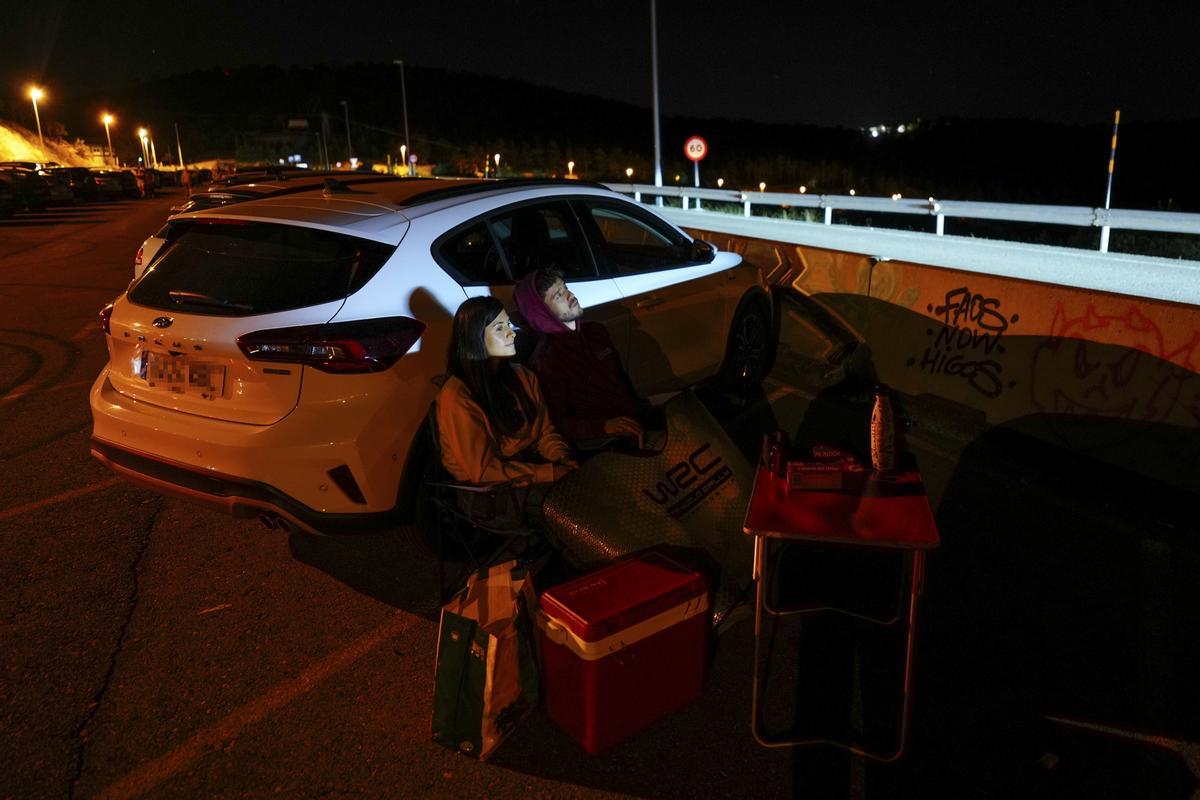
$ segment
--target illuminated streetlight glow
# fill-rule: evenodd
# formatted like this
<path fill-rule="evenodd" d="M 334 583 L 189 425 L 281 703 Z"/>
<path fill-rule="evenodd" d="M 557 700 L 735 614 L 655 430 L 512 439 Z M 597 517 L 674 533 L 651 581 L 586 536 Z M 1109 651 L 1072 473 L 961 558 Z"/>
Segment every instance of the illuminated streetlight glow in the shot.
<path fill-rule="evenodd" d="M 849 191 L 849 195 L 851 196 L 855 196 L 856 193 L 854 189 L 850 189 Z"/>
<path fill-rule="evenodd" d="M 148 143 L 149 131 L 144 127 L 140 127 L 137 132 L 141 144 L 143 156 L 142 160 L 143 166 L 150 166 L 149 161 L 149 150 Z"/>
<path fill-rule="evenodd" d="M 573 170 L 575 165 L 575 161 L 568 161 L 568 176 L 573 176 Z"/>
<path fill-rule="evenodd" d="M 111 138 L 110 127 L 115 121 L 115 118 L 110 114 L 106 112 L 101 115 L 101 120 L 105 128 L 110 160 L 115 167 L 116 161 Z"/>
<path fill-rule="evenodd" d="M 634 171 L 632 167 L 628 167 L 627 169 L 626 167 L 625 173 L 628 179 L 632 179 L 633 173 Z"/>
<path fill-rule="evenodd" d="M 38 106 L 38 101 L 42 99 L 45 95 L 44 91 L 39 87 L 35 86 L 31 86 L 28 91 L 28 95 L 32 102 L 39 139 L 39 146 L 44 150 L 44 142 Z"/>
<path fill-rule="evenodd" d="M 804 194 L 806 193 L 807 189 L 806 185 L 801 185 L 799 188 L 799 193 Z"/>
<path fill-rule="evenodd" d="M 717 186 L 718 188 L 722 188 L 724 184 L 724 179 L 722 178 L 718 178 L 717 181 Z"/>
<path fill-rule="evenodd" d="M 759 185 L 759 190 L 760 192 L 764 192 L 766 188 L 766 183 L 764 182 L 760 182 Z"/>

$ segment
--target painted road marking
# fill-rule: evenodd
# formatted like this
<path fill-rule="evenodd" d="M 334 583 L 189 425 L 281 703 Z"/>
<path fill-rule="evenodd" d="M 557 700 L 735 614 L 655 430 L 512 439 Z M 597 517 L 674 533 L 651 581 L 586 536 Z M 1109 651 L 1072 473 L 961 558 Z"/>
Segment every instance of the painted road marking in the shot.
<path fill-rule="evenodd" d="M 96 795 L 99 800 L 136 797 L 145 794 L 175 775 L 191 767 L 195 762 L 219 748 L 224 742 L 236 738 L 243 729 L 261 721 L 271 714 L 307 693 L 324 680 L 344 669 L 412 626 L 420 618 L 399 612 L 392 619 L 305 670 L 296 677 L 277 684 L 264 694 L 236 709 L 222 720 L 201 730 L 171 751 L 144 764 Z"/>
<path fill-rule="evenodd" d="M 98 483 L 65 492 L 40 500 L 0 511 L 0 523 L 40 509 L 115 486 L 124 482 L 123 478 L 115 477 Z"/>
<path fill-rule="evenodd" d="M 22 397 L 47 393 L 65 389 L 92 385 L 95 380 L 86 380 L 63 384 L 56 385 L 42 389 L 26 388 L 37 385 L 33 382 L 30 382 L 18 387 L 8 394 L 0 398 L 0 403 L 7 403 L 21 398 Z"/>

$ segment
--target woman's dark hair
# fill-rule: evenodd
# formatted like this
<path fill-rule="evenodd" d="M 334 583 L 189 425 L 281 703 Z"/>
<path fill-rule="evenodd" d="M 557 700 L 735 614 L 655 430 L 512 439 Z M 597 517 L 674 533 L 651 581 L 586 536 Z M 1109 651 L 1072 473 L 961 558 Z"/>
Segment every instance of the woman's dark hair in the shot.
<path fill-rule="evenodd" d="M 508 436 L 513 436 L 529 421 L 533 420 L 536 414 L 533 402 L 524 389 L 510 359 L 500 359 L 489 356 L 484 341 L 484 330 L 504 309 L 503 305 L 492 296 L 468 298 L 456 311 L 450 338 L 447 369 L 450 373 L 461 380 L 498 430 Z"/>

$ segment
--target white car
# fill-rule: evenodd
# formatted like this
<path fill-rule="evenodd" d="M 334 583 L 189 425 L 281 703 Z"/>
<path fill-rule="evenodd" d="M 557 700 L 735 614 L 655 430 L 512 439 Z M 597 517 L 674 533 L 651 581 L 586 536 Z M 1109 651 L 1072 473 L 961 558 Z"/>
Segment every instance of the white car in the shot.
<path fill-rule="evenodd" d="M 110 359 L 91 389 L 93 455 L 116 472 L 156 489 L 224 508 L 236 516 L 257 516 L 270 527 L 328 533 L 365 531 L 409 518 L 427 459 L 434 457 L 423 424 L 438 387 L 430 380 L 445 371 L 451 319 L 465 297 L 492 293 L 510 305 L 513 281 L 538 266 L 557 266 L 591 318 L 608 326 L 636 389 L 645 397 L 680 390 L 720 374 L 734 382 L 757 383 L 768 368 L 772 309 L 762 274 L 739 257 L 691 238 L 644 207 L 597 184 L 542 180 L 377 179 L 350 187 L 333 179 L 323 188 L 174 217 L 161 233 L 162 245 L 128 289 L 101 313 Z"/>

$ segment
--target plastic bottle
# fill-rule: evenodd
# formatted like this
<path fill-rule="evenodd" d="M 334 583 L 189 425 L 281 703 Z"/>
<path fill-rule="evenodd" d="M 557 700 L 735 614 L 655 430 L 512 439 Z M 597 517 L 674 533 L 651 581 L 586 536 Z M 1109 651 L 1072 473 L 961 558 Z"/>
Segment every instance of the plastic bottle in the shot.
<path fill-rule="evenodd" d="M 895 428 L 893 411 L 889 396 L 889 391 L 887 385 L 880 385 L 876 390 L 870 423 L 870 442 L 872 467 L 877 472 L 894 470 L 895 466 Z"/>

